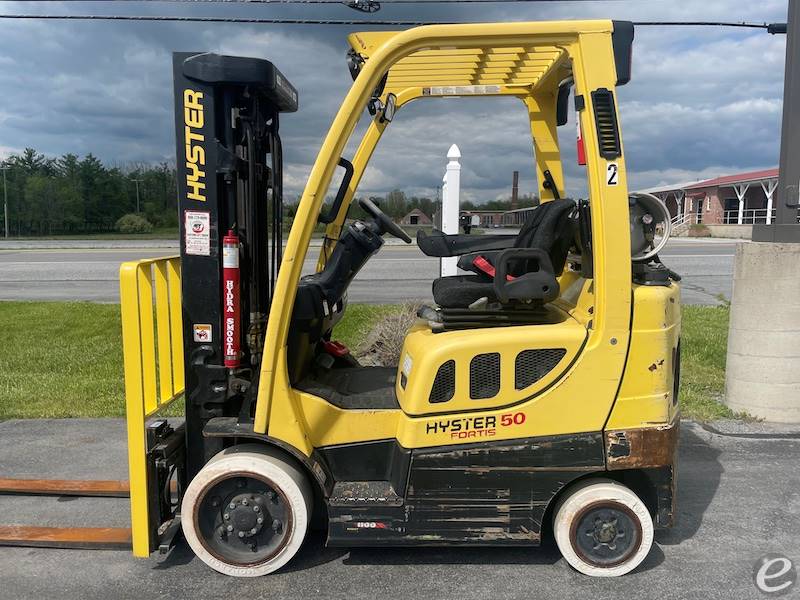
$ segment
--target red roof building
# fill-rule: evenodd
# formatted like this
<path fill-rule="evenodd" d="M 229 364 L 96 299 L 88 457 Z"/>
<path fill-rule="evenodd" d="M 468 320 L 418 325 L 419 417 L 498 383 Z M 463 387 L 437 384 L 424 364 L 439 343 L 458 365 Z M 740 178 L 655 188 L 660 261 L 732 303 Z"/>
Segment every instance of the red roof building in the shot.
<path fill-rule="evenodd" d="M 702 181 L 685 183 L 644 190 L 662 199 L 668 206 L 675 222 L 712 225 L 751 225 L 757 223 L 771 223 L 775 213 L 775 199 L 778 182 L 778 168 L 722 176 Z"/>

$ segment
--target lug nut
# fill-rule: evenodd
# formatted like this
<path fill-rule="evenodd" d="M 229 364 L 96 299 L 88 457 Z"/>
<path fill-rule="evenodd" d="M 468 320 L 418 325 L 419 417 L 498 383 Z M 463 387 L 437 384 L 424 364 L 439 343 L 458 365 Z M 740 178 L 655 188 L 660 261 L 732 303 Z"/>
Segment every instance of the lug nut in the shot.
<path fill-rule="evenodd" d="M 229 513 L 224 513 L 223 517 L 225 521 L 230 519 L 230 517 Z"/>
<path fill-rule="evenodd" d="M 233 532 L 233 528 L 234 529 L 232 525 L 228 525 L 226 528 L 227 531 L 229 532 Z"/>
<path fill-rule="evenodd" d="M 233 502 L 232 501 L 229 505 L 230 510 L 231 509 L 235 509 L 236 508 L 236 504 Z"/>
<path fill-rule="evenodd" d="M 250 530 L 251 535 L 252 534 L 254 534 L 258 531 L 257 530 L 255 527 Z"/>
<path fill-rule="evenodd" d="M 257 519 L 257 523 L 260 524 L 262 524 L 264 520 L 262 517 L 258 517 Z"/>
<path fill-rule="evenodd" d="M 259 511 L 260 513 L 260 507 L 256 505 L 254 505 L 253 508 L 254 512 L 258 513 Z"/>
<path fill-rule="evenodd" d="M 243 506 L 247 506 L 249 503 L 247 499 L 245 497 L 241 502 Z"/>
<path fill-rule="evenodd" d="M 242 531 L 238 532 L 238 538 L 243 538 L 245 535 L 246 534 Z"/>

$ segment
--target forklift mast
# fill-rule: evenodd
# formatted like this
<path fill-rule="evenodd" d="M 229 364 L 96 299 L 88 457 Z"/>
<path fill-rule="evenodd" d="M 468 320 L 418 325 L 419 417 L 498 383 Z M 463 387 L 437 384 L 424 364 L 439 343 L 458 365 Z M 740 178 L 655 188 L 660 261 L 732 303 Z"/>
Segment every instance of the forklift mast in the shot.
<path fill-rule="evenodd" d="M 202 433 L 205 423 L 213 417 L 247 415 L 257 387 L 254 380 L 260 364 L 264 332 L 282 252 L 282 153 L 279 132 L 279 113 L 297 111 L 298 92 L 270 61 L 261 59 L 225 56 L 208 53 L 175 53 L 173 57 L 179 206 L 185 384 L 186 442 L 186 476 L 189 480 L 223 446 L 213 438 L 205 440 Z"/>

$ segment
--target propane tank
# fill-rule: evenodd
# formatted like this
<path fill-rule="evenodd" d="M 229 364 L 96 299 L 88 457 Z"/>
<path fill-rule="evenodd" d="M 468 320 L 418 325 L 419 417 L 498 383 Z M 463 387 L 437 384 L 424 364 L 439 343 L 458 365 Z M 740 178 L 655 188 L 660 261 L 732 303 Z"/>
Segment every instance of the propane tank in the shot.
<path fill-rule="evenodd" d="M 222 251 L 223 275 L 222 279 L 223 285 L 222 293 L 223 301 L 223 329 L 224 365 L 231 369 L 239 367 L 241 363 L 241 313 L 240 290 L 239 237 L 230 229 L 223 238 Z"/>

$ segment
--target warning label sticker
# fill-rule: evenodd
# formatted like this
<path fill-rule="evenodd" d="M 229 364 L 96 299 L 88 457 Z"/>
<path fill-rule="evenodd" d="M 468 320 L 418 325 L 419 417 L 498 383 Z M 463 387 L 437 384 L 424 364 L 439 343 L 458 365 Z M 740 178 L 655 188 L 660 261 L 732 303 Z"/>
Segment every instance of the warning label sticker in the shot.
<path fill-rule="evenodd" d="M 185 233 L 184 246 L 185 254 L 190 255 L 195 255 L 210 256 L 210 213 L 207 211 L 187 211 L 184 212 L 185 220 Z"/>
<path fill-rule="evenodd" d="M 207 343 L 212 341 L 212 328 L 211 324 L 193 324 L 193 340 L 196 342 Z"/>
<path fill-rule="evenodd" d="M 470 85 L 468 86 L 452 86 L 422 87 L 423 96 L 453 96 L 476 95 L 488 95 L 500 93 L 500 85 Z"/>

